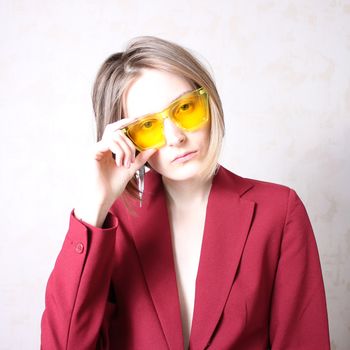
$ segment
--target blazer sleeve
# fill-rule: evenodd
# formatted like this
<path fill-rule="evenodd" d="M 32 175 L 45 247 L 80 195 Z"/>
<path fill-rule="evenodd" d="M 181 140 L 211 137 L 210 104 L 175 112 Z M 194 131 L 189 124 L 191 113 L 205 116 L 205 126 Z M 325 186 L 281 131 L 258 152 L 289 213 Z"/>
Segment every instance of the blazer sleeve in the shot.
<path fill-rule="evenodd" d="M 270 331 L 271 349 L 276 350 L 301 349 L 305 350 L 310 349 L 330 349 L 330 345 L 325 294 L 319 257 L 315 239 L 309 219 L 303 204 L 295 192 L 290 190 L 286 217 L 280 251 L 280 255 L 274 285 L 271 308 Z"/>
<path fill-rule="evenodd" d="M 49 279 L 47 286 L 45 300 L 45 308 L 42 319 L 41 328 L 41 349 L 96 349 L 106 308 L 112 271 L 115 240 L 118 220 L 109 212 L 103 228 L 97 228 L 77 219 L 71 211 L 69 228 L 61 250 Z"/>

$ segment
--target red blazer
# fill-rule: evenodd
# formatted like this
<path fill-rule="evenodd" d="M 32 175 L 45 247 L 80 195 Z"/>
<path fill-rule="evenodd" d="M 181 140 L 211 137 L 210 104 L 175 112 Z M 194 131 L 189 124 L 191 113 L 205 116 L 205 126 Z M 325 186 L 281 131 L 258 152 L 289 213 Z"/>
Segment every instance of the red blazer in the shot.
<path fill-rule="evenodd" d="M 305 208 L 294 191 L 286 187 L 242 178 L 221 167 L 214 179 L 208 202 L 204 234 L 196 284 L 194 312 L 190 337 L 190 349 L 236 349 L 240 350 L 259 349 L 330 349 L 324 288 L 316 243 Z M 76 219 L 72 211 L 68 233 L 48 283 L 46 295 L 46 307 L 42 320 L 42 349 L 156 349 L 183 349 L 181 318 L 165 194 L 160 175 L 152 171 L 146 175 L 144 201 L 141 209 L 137 203 L 128 211 L 121 199 L 114 203 L 101 230 Z"/>

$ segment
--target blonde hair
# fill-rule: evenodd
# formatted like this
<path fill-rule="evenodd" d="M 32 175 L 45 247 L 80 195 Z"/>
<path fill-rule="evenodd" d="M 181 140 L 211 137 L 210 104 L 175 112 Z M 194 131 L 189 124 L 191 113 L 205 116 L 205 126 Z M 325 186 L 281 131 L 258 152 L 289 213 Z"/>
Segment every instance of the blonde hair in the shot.
<path fill-rule="evenodd" d="M 211 119 L 210 141 L 202 175 L 206 180 L 213 176 L 217 168 L 225 128 L 221 101 L 212 77 L 204 66 L 187 50 L 175 43 L 151 36 L 136 37 L 128 43 L 125 51 L 111 55 L 102 65 L 98 72 L 93 88 L 92 100 L 96 121 L 97 141 L 101 140 L 106 126 L 123 118 L 125 109 L 125 98 L 127 90 L 133 81 L 138 78 L 143 69 L 153 69 L 170 72 L 186 80 L 195 88 L 204 87 L 208 93 Z M 128 185 L 126 189 L 128 193 L 134 196 L 138 193 L 134 177 Z"/>

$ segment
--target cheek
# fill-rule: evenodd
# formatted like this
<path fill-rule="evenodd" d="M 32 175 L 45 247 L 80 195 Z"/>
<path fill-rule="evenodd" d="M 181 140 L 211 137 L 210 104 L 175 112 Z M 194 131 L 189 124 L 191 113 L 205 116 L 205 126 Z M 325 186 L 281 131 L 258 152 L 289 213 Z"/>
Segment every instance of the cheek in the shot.
<path fill-rule="evenodd" d="M 151 167 L 153 169 L 157 171 L 161 165 L 161 150 L 158 150 L 153 156 L 149 158 L 148 163 Z"/>
<path fill-rule="evenodd" d="M 200 143 L 203 147 L 207 149 L 209 147 L 210 139 L 210 127 L 209 125 L 202 130 L 201 130 L 199 135 L 198 136 L 198 143 Z"/>

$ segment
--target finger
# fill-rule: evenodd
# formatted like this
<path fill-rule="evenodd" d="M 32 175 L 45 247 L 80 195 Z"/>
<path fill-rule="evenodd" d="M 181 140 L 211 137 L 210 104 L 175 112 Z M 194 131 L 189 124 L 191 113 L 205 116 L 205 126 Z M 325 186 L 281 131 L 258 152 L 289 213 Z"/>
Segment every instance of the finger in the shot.
<path fill-rule="evenodd" d="M 111 151 L 115 154 L 116 162 L 119 167 L 124 163 L 126 166 L 131 163 L 135 160 L 135 147 L 131 140 L 129 139 L 121 129 L 132 122 L 133 120 L 129 118 L 125 118 L 119 121 L 106 125 L 103 135 L 100 141 L 96 143 L 95 154 L 95 159 L 100 160 L 104 157 L 106 152 Z M 113 143 L 118 144 L 114 147 Z"/>
<path fill-rule="evenodd" d="M 136 148 L 134 144 L 125 133 L 121 132 L 119 132 L 121 139 L 125 142 L 125 146 L 130 150 L 130 160 L 131 164 L 133 161 L 134 163 L 135 157 Z"/>
<path fill-rule="evenodd" d="M 125 137 L 125 141 L 128 145 L 131 151 L 131 161 L 132 163 L 136 160 L 135 159 L 136 148 L 133 142 L 126 136 Z"/>
<path fill-rule="evenodd" d="M 110 141 L 110 145 L 109 147 L 114 156 L 115 162 L 118 167 L 120 167 L 123 165 L 124 157 L 124 153 L 123 149 L 120 145 L 120 144 L 112 140 Z"/>
<path fill-rule="evenodd" d="M 114 143 L 115 141 L 121 149 L 123 153 L 123 163 L 125 167 L 129 168 L 133 160 L 135 152 L 135 148 L 128 138 L 123 134 L 119 132 L 114 135 L 113 139 Z"/>
<path fill-rule="evenodd" d="M 125 127 L 131 123 L 132 123 L 136 120 L 135 119 L 129 118 L 124 118 L 122 119 L 117 121 L 109 124 L 106 126 L 105 131 L 110 131 L 112 132 L 123 129 Z"/>
<path fill-rule="evenodd" d="M 95 150 L 95 159 L 99 161 L 100 161 L 105 157 L 106 157 L 107 153 L 113 153 L 114 155 L 115 161 L 117 166 L 119 167 L 121 166 L 124 159 L 124 151 L 123 149 L 118 142 L 113 140 L 114 139 L 109 139 L 109 140 L 106 138 L 96 143 Z"/>
<path fill-rule="evenodd" d="M 110 149 L 108 145 L 105 141 L 106 140 L 102 140 L 93 145 L 93 150 L 94 156 L 96 160 L 100 160 L 104 157 L 105 153 L 110 151 Z"/>
<path fill-rule="evenodd" d="M 136 156 L 135 160 L 134 165 L 136 169 L 137 170 L 143 166 L 149 159 L 151 157 L 159 150 L 154 148 L 153 149 L 149 149 L 141 152 Z"/>

